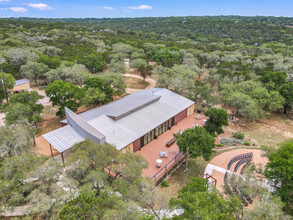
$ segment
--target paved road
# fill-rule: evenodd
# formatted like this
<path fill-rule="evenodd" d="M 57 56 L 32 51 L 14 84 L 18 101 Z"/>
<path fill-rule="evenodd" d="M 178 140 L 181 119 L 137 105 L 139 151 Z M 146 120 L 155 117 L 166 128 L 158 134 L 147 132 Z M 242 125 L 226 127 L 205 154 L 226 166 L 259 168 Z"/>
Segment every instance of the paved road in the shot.
<path fill-rule="evenodd" d="M 147 78 L 144 80 L 150 84 L 144 89 L 147 89 L 154 88 L 156 84 L 156 81 L 150 78 Z M 126 73 L 128 74 L 124 74 L 122 75 L 126 77 L 130 77 L 137 78 L 143 80 L 143 77 L 133 74 L 132 74 Z M 141 90 L 142 89 L 138 89 L 126 88 L 126 93 L 131 94 Z"/>

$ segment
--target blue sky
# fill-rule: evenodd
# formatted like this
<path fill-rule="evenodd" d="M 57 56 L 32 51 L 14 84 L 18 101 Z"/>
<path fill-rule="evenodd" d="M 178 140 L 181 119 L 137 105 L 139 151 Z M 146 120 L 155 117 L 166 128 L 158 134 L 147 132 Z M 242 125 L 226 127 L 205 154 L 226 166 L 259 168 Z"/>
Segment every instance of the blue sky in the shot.
<path fill-rule="evenodd" d="M 259 15 L 282 16 L 288 16 L 293 17 L 293 0 L 43 0 L 0 0 L 0 17 L 7 17 L 11 16 L 16 17 L 46 17 L 50 18 L 59 17 L 95 17 L 99 18 L 104 17 L 137 17 L 160 16 L 183 16 L 222 15 L 241 15 L 252 16 Z"/>

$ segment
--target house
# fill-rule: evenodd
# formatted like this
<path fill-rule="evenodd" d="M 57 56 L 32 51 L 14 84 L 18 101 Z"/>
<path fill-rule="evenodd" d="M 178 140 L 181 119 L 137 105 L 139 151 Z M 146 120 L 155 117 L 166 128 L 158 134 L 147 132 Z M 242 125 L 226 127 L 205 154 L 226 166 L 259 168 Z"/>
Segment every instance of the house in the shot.
<path fill-rule="evenodd" d="M 130 151 L 135 152 L 139 150 L 183 119 L 194 112 L 194 102 L 166 89 L 158 88 L 153 88 L 146 90 L 142 90 L 122 98 L 118 100 L 99 107 L 85 112 L 78 115 L 66 107 L 66 120 L 61 122 L 62 127 L 44 135 L 43 136 L 61 155 L 75 144 L 81 142 L 87 138 L 97 143 L 103 144 L 106 143 L 110 144 L 118 150 L 123 152 Z"/>
<path fill-rule="evenodd" d="M 21 80 L 16 80 L 15 83 L 13 90 L 13 92 L 20 92 L 22 90 L 26 90 L 30 89 L 30 87 L 29 80 L 25 79 L 19 79 Z"/>

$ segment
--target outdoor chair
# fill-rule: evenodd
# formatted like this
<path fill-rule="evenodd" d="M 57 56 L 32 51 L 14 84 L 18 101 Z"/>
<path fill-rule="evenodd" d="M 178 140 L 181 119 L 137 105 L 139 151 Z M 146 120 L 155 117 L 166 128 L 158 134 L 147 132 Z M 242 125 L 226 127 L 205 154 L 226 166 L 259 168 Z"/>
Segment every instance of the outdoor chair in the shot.
<path fill-rule="evenodd" d="M 166 151 L 164 155 L 165 158 L 169 157 L 168 156 L 168 151 Z"/>
<path fill-rule="evenodd" d="M 164 157 L 164 153 L 160 150 L 160 157 L 163 158 Z"/>

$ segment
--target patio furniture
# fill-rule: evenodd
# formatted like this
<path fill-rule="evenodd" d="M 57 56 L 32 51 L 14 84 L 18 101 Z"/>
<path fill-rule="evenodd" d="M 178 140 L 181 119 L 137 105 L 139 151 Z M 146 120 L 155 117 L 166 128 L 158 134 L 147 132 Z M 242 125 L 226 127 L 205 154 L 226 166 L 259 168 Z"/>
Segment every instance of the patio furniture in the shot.
<path fill-rule="evenodd" d="M 167 158 L 168 156 L 168 151 L 165 151 L 164 153 L 164 157 Z"/>
<path fill-rule="evenodd" d="M 198 120 L 202 118 L 202 116 L 201 115 L 197 115 L 194 117 Z"/>
<path fill-rule="evenodd" d="M 162 159 L 165 155 L 165 152 L 164 152 L 160 150 L 160 156 Z"/>
<path fill-rule="evenodd" d="M 207 120 L 208 119 L 203 119 L 203 122 L 206 122 Z"/>
<path fill-rule="evenodd" d="M 166 143 L 166 147 L 169 147 L 176 142 L 176 139 L 174 138 L 172 139 Z"/>
<path fill-rule="evenodd" d="M 156 162 L 159 163 L 155 166 L 158 168 L 160 168 L 162 161 L 161 159 L 157 159 Z"/>

